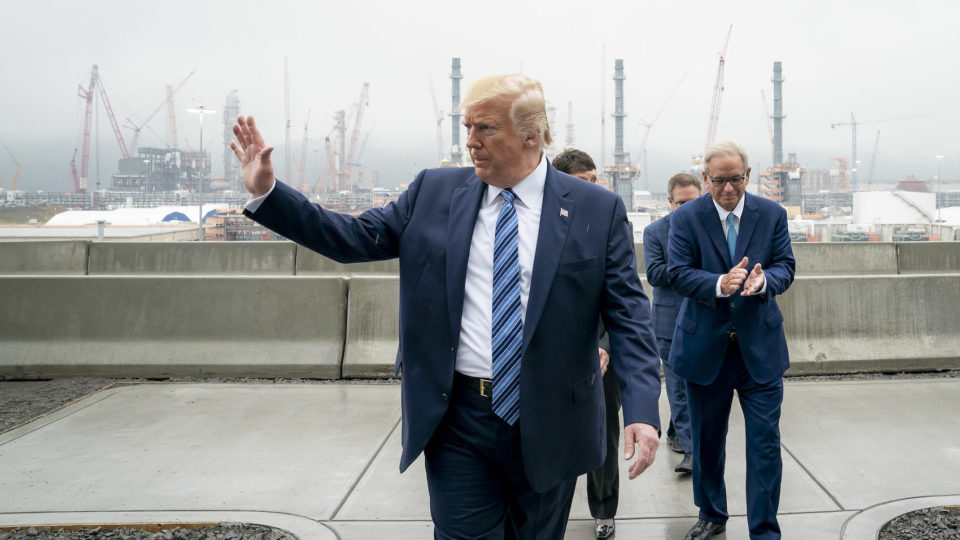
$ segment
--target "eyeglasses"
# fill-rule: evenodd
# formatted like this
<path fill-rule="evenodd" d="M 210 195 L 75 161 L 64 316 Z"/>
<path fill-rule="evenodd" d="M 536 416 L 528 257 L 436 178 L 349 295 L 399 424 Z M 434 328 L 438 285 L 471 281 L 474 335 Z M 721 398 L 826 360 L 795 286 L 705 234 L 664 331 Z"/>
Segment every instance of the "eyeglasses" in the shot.
<path fill-rule="evenodd" d="M 707 174 L 707 178 L 711 181 L 714 186 L 718 187 L 722 187 L 725 183 L 729 183 L 735 186 L 742 184 L 746 180 L 746 176 L 740 175 L 729 177 L 725 177 L 715 178 L 708 175 Z"/>

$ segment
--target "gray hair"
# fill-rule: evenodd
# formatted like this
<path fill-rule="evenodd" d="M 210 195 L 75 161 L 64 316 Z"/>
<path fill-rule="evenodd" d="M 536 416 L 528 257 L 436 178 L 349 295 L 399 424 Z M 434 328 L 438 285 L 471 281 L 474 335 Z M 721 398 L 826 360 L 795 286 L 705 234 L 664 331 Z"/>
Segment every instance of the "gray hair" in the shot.
<path fill-rule="evenodd" d="M 738 143 L 728 140 L 721 140 L 713 143 L 708 146 L 705 152 L 704 159 L 704 171 L 708 171 L 710 162 L 714 157 L 729 155 L 739 155 L 742 160 L 744 175 L 749 167 L 748 162 L 748 156 L 746 151 Z"/>

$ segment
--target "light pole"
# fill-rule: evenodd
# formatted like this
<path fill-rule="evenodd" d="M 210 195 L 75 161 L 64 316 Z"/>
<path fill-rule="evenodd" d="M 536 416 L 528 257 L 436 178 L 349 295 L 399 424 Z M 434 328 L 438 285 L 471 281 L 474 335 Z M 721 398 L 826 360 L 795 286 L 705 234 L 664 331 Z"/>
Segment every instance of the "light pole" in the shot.
<path fill-rule="evenodd" d="M 203 183 L 205 174 L 204 170 L 203 147 L 203 121 L 206 114 L 214 114 L 214 109 L 205 107 L 201 104 L 187 109 L 189 113 L 199 114 L 200 118 L 200 137 L 199 150 L 200 172 L 198 185 L 199 201 L 198 239 L 198 241 L 203 241 L 203 211 L 202 207 L 203 199 Z"/>
<path fill-rule="evenodd" d="M 937 213 L 937 220 L 939 224 L 941 221 L 941 212 L 940 208 L 941 188 L 942 161 L 944 156 L 939 154 L 935 156 L 938 161 L 937 189 L 936 203 Z"/>

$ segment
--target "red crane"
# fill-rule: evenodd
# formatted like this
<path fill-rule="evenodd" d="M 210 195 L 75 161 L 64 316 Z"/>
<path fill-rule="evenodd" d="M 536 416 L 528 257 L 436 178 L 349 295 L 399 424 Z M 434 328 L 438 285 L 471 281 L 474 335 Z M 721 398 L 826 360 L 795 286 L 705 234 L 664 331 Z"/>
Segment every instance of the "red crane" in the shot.
<path fill-rule="evenodd" d="M 85 107 L 84 124 L 81 142 L 81 166 L 78 174 L 75 161 L 77 148 L 71 161 L 71 167 L 74 183 L 74 190 L 78 193 L 85 193 L 87 186 L 92 117 L 95 93 L 98 89 L 113 130 L 124 158 L 128 158 L 129 154 L 121 134 L 102 81 L 99 76 L 97 65 L 93 65 L 89 87 L 85 90 L 83 86 L 78 86 L 78 96 L 86 101 Z"/>
<path fill-rule="evenodd" d="M 353 127 L 351 133 L 351 140 L 346 163 L 346 177 L 343 185 L 348 185 L 352 179 L 352 174 L 355 167 L 359 165 L 356 160 L 361 125 L 365 108 L 368 103 L 368 99 L 369 83 L 364 82 L 362 88 L 361 96 L 355 113 Z"/>
<path fill-rule="evenodd" d="M 705 144 L 704 148 L 708 147 L 715 139 L 718 127 L 718 119 L 722 95 L 724 88 L 723 78 L 724 78 L 725 57 L 732 29 L 732 25 L 730 25 L 724 46 L 719 58 L 719 62 L 715 82 L 710 113 L 707 126 Z"/>

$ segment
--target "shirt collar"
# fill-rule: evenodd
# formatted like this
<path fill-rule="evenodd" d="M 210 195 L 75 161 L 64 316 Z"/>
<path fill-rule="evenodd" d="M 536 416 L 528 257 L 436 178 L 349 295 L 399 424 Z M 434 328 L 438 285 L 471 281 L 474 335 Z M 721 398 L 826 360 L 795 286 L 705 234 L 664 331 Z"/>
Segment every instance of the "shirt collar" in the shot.
<path fill-rule="evenodd" d="M 545 155 L 542 152 L 540 161 L 537 167 L 527 176 L 516 185 L 512 189 L 519 201 L 528 208 L 533 208 L 538 200 L 542 199 L 543 195 L 547 170 L 547 163 Z M 484 206 L 491 205 L 503 189 L 488 184 L 484 200 Z"/>
<path fill-rule="evenodd" d="M 719 217 L 722 222 L 726 222 L 728 214 L 733 213 L 739 222 L 743 211 L 745 198 L 747 197 L 745 192 L 732 212 L 723 209 L 711 195 L 711 200 L 719 214 Z"/>

